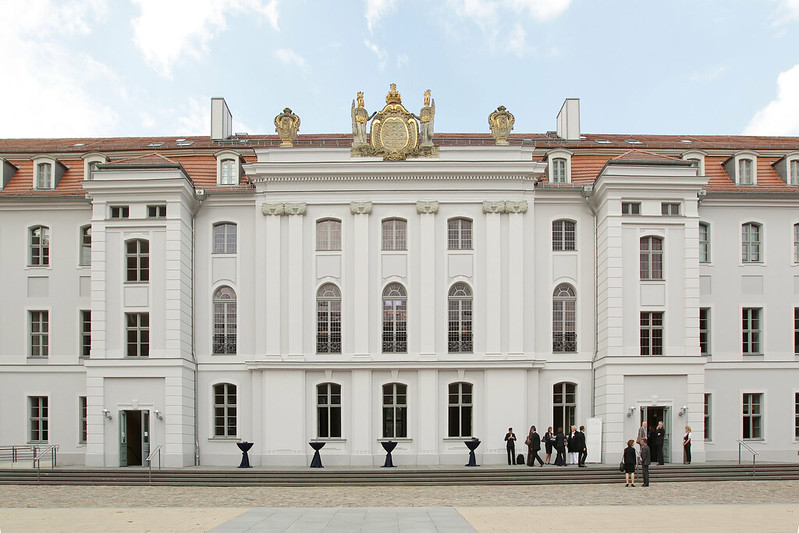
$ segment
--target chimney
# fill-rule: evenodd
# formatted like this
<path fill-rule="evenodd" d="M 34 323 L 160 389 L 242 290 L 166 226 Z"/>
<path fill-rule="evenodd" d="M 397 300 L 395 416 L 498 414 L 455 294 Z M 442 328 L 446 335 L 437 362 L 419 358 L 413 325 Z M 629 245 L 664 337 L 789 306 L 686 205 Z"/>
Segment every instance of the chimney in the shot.
<path fill-rule="evenodd" d="M 580 119 L 579 98 L 567 98 L 564 102 L 557 117 L 557 134 L 560 138 L 571 141 L 580 139 Z"/>
<path fill-rule="evenodd" d="M 211 98 L 212 107 L 211 112 L 211 140 L 225 140 L 232 136 L 232 116 L 224 98 Z"/>

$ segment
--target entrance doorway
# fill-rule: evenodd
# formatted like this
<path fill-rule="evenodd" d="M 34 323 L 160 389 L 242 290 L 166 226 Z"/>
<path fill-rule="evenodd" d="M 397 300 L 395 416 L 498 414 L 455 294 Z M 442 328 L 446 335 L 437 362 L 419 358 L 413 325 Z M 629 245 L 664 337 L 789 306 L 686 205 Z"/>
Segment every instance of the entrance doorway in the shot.
<path fill-rule="evenodd" d="M 641 422 L 646 421 L 649 429 L 653 431 L 656 429 L 658 422 L 663 422 L 665 431 L 662 451 L 664 463 L 669 463 L 671 454 L 670 452 L 671 426 L 670 407 L 666 406 L 641 406 Z M 654 451 L 653 449 L 653 463 L 654 461 Z"/>
<path fill-rule="evenodd" d="M 119 411 L 120 437 L 120 466 L 143 466 L 150 452 L 149 425 L 149 411 L 131 410 Z"/>

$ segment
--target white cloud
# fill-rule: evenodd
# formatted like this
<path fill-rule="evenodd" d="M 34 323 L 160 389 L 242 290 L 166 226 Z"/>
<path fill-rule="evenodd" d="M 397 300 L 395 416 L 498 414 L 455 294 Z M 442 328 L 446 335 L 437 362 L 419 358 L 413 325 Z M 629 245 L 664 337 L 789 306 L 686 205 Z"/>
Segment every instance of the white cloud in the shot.
<path fill-rule="evenodd" d="M 401 68 L 409 64 L 410 59 L 408 55 L 403 53 L 402 54 L 398 54 L 396 60 L 396 64 L 397 68 Z"/>
<path fill-rule="evenodd" d="M 797 20 L 799 20 L 799 0 L 777 0 L 778 6 L 778 10 L 782 17 L 775 22 L 778 24 L 783 24 Z"/>
<path fill-rule="evenodd" d="M 396 0 L 366 0 L 366 5 L 365 16 L 370 34 L 373 32 L 374 27 L 382 17 L 395 9 Z"/>
<path fill-rule="evenodd" d="M 208 43 L 226 28 L 226 15 L 236 13 L 254 13 L 266 19 L 274 29 L 278 28 L 277 0 L 270 0 L 266 2 L 259 0 L 133 0 L 141 8 L 141 15 L 132 21 L 134 32 L 134 41 L 148 63 L 164 76 L 171 77 L 171 72 L 174 64 L 185 56 L 198 58 L 208 52 Z"/>
<path fill-rule="evenodd" d="M 364 39 L 364 43 L 366 47 L 376 54 L 378 61 L 378 67 L 382 70 L 385 68 L 388 55 L 386 51 L 380 48 L 375 44 L 371 42 L 367 39 Z"/>
<path fill-rule="evenodd" d="M 722 65 L 695 72 L 690 76 L 690 80 L 696 82 L 709 83 L 715 81 L 727 72 L 728 68 L 727 66 Z"/>
<path fill-rule="evenodd" d="M 14 23 L 5 25 L 0 35 L 0 62 L 5 72 L 13 74 L 0 85 L 0 100 L 11 104 L 4 107 L 3 119 L 0 123 L 0 137 L 94 136 L 113 127 L 118 119 L 116 113 L 106 105 L 98 104 L 88 91 L 101 84 L 117 83 L 117 77 L 109 67 L 87 54 L 68 49 L 70 39 L 90 34 L 92 26 L 104 20 L 107 10 L 106 0 L 73 1 L 31 0 L 24 2 L 5 2 L 3 8 L 4 20 Z"/>
<path fill-rule="evenodd" d="M 790 135 L 799 135 L 799 63 L 792 68 L 779 74 L 777 81 L 777 97 L 766 106 L 755 114 L 745 129 L 743 134 L 752 135 L 775 135 L 779 136 Z"/>
<path fill-rule="evenodd" d="M 530 17 L 536 20 L 543 21 L 550 20 L 557 17 L 567 9 L 571 5 L 571 0 L 509 0 L 503 3 L 510 5 L 514 10 L 521 11 L 527 11 Z"/>
<path fill-rule="evenodd" d="M 290 49 L 279 49 L 274 52 L 274 56 L 279 60 L 284 63 L 289 65 L 293 65 L 301 68 L 305 68 L 307 64 L 305 59 L 300 55 Z"/>

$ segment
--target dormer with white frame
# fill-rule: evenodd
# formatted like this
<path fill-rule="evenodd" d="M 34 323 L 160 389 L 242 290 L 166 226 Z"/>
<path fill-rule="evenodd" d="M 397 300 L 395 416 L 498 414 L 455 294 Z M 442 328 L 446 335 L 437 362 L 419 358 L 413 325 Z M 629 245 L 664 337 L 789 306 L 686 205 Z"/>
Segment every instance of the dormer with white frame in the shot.
<path fill-rule="evenodd" d="M 217 165 L 217 185 L 222 186 L 234 186 L 239 184 L 242 176 L 241 155 L 235 151 L 229 150 L 225 150 L 216 153 Z"/>
<path fill-rule="evenodd" d="M 98 164 L 103 164 L 108 162 L 108 157 L 103 154 L 96 152 L 91 152 L 86 154 L 81 157 L 84 161 L 84 179 L 88 180 L 92 179 L 92 173 L 95 169 Z"/>
<path fill-rule="evenodd" d="M 562 184 L 571 183 L 571 160 L 573 152 L 563 149 L 556 149 L 547 153 L 547 179 L 550 184 Z"/>
<path fill-rule="evenodd" d="M 698 161 L 699 174 L 698 175 L 702 176 L 706 176 L 705 169 L 705 157 L 707 156 L 706 152 L 699 150 L 690 150 L 682 153 L 682 159 L 689 161 Z"/>
<path fill-rule="evenodd" d="M 746 185 L 751 186 L 757 184 L 757 160 L 758 154 L 753 151 L 739 151 L 724 162 L 724 166 L 727 172 L 733 179 L 737 185 Z"/>
<path fill-rule="evenodd" d="M 33 180 L 32 187 L 36 190 L 51 190 L 55 189 L 68 168 L 52 156 L 38 156 L 33 159 Z"/>
<path fill-rule="evenodd" d="M 775 170 L 787 185 L 799 186 L 799 151 L 795 151 L 787 154 L 772 164 Z"/>

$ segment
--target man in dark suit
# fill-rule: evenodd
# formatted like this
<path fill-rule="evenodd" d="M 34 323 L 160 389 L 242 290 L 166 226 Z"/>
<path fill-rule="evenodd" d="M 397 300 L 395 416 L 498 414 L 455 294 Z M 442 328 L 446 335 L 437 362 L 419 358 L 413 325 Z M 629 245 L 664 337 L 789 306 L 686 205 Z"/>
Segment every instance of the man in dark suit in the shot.
<path fill-rule="evenodd" d="M 577 434 L 578 444 L 578 467 L 586 467 L 585 462 L 587 456 L 587 452 L 585 430 L 585 426 L 580 426 L 579 431 Z"/>
<path fill-rule="evenodd" d="M 541 467 L 543 467 L 543 460 L 539 457 L 539 452 L 541 449 L 541 442 L 540 437 L 537 433 L 535 426 L 531 426 L 531 432 L 529 436 L 530 440 L 530 448 L 527 466 L 535 466 L 536 459 L 540 464 Z"/>
<path fill-rule="evenodd" d="M 515 446 L 516 436 L 511 427 L 506 435 L 505 438 L 508 457 L 508 465 L 515 465 Z"/>
<path fill-rule="evenodd" d="M 653 454 L 653 460 L 657 458 L 657 465 L 664 465 L 663 447 L 665 435 L 665 429 L 662 421 L 659 421 L 655 431 L 653 446 L 654 447 Z"/>
<path fill-rule="evenodd" d="M 567 466 L 566 462 L 565 451 L 565 446 L 566 438 L 563 432 L 563 428 L 559 427 L 555 436 L 555 441 L 553 446 L 556 450 L 557 454 L 555 462 L 555 466 Z"/>
<path fill-rule="evenodd" d="M 646 439 L 642 439 L 641 444 L 640 457 L 642 470 L 643 480 L 643 486 L 648 488 L 649 484 L 649 467 L 651 462 L 650 449 L 648 445 Z"/>

